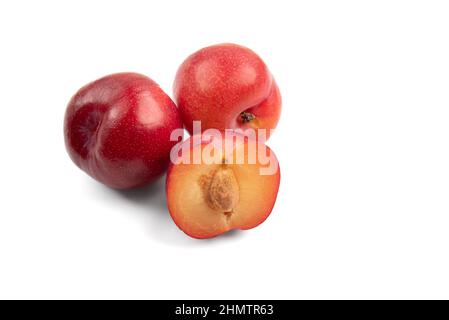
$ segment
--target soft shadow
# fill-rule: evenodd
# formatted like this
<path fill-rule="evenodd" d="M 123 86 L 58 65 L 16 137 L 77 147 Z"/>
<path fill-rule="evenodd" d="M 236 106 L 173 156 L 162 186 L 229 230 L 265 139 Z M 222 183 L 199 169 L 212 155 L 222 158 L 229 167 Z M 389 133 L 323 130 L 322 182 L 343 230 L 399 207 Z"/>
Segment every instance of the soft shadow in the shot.
<path fill-rule="evenodd" d="M 114 190 L 118 195 L 140 207 L 141 211 L 145 216 L 145 221 L 149 236 L 158 241 L 171 245 L 180 246 L 199 247 L 215 243 L 219 243 L 226 240 L 239 238 L 243 236 L 242 232 L 238 230 L 233 230 L 221 236 L 209 239 L 193 239 L 182 232 L 174 223 L 168 211 L 165 190 L 165 176 L 146 187 L 128 190 Z"/>
<path fill-rule="evenodd" d="M 191 243 L 190 239 L 185 236 L 182 231 L 177 228 L 172 219 L 168 211 L 165 190 L 165 175 L 153 183 L 145 187 L 127 190 L 112 190 L 113 192 L 133 205 L 143 218 L 144 227 L 147 235 L 157 241 L 159 241 L 169 245 L 180 246 L 186 246 L 195 245 L 195 243 Z"/>
<path fill-rule="evenodd" d="M 153 183 L 145 187 L 127 190 L 120 190 L 112 189 L 100 184 L 95 183 L 102 191 L 110 195 L 120 197 L 129 203 L 134 207 L 133 214 L 137 214 L 143 221 L 145 230 L 149 237 L 157 241 L 162 242 L 168 245 L 187 247 L 201 247 L 207 245 L 220 243 L 224 241 L 228 243 L 230 239 L 236 240 L 244 236 L 242 231 L 234 230 L 215 238 L 201 240 L 192 238 L 183 233 L 174 223 L 168 211 L 165 190 L 165 175 Z"/>
<path fill-rule="evenodd" d="M 158 212 L 163 211 L 167 211 L 165 191 L 165 177 L 160 177 L 157 181 L 153 183 L 148 186 L 134 189 L 126 190 L 117 190 L 111 189 L 120 196 L 133 203 L 138 205 L 147 207 L 148 209 L 153 208 Z"/>

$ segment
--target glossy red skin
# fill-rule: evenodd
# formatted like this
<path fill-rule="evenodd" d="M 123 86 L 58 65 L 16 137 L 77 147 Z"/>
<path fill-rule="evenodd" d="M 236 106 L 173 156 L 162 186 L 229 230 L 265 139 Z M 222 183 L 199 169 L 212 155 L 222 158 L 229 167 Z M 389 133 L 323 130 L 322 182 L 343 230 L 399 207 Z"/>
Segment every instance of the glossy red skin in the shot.
<path fill-rule="evenodd" d="M 203 131 L 209 128 L 221 129 L 252 128 L 274 129 L 278 122 L 281 110 L 281 96 L 276 82 L 265 64 L 259 56 L 248 48 L 233 44 L 221 44 L 204 48 L 189 56 L 182 64 L 178 70 L 174 84 L 174 96 L 187 130 L 192 134 L 193 128 L 192 124 L 194 120 L 200 120 Z M 254 114 L 256 119 L 248 123 L 241 122 L 240 114 L 245 111 Z"/>
<path fill-rule="evenodd" d="M 153 80 L 145 76 L 134 73 L 120 73 L 107 76 L 82 87 L 73 97 L 66 108 L 64 127 L 64 134 L 67 151 L 75 164 L 95 179 L 112 188 L 124 189 L 142 186 L 154 180 L 167 170 L 169 162 L 169 154 L 176 141 L 170 141 L 170 135 L 173 129 L 182 128 L 182 121 L 174 103 Z"/>

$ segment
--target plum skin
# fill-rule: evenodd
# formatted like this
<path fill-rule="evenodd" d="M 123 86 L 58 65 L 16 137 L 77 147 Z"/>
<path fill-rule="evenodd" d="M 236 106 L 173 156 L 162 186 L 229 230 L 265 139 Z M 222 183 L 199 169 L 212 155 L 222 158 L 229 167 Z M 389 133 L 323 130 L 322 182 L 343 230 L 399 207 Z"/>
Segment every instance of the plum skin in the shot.
<path fill-rule="evenodd" d="M 163 174 L 168 168 L 170 150 L 178 141 L 170 141 L 170 135 L 172 131 L 183 127 L 182 120 L 174 103 L 152 79 L 136 73 L 118 73 L 101 78 L 82 87 L 71 99 L 66 110 L 64 120 L 64 136 L 67 152 L 75 164 L 93 178 L 110 187 L 118 189 L 125 189 L 143 186 L 153 181 Z"/>
<path fill-rule="evenodd" d="M 186 127 L 190 134 L 198 134 L 193 131 L 193 121 L 201 121 L 202 130 L 213 128 L 221 130 L 230 129 L 263 129 L 267 131 L 267 140 L 270 135 L 270 130 L 274 130 L 280 118 L 282 101 L 280 92 L 275 80 L 263 60 L 254 51 L 239 45 L 227 43 L 206 47 L 190 55 L 181 65 L 178 69 L 173 86 L 174 97 Z"/>

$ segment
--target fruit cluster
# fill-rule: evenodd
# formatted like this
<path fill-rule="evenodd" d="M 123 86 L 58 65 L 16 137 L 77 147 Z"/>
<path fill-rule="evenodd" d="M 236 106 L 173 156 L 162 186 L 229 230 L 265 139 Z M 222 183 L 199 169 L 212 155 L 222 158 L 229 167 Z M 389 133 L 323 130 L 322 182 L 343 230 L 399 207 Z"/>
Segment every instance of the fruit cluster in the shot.
<path fill-rule="evenodd" d="M 67 151 L 75 164 L 93 178 L 112 188 L 121 189 L 136 188 L 152 182 L 168 170 L 166 181 L 166 193 L 169 212 L 177 226 L 192 238 L 210 238 L 234 229 L 250 229 L 262 223 L 270 214 L 276 199 L 280 181 L 280 173 L 275 155 L 265 144 L 280 118 L 281 96 L 276 82 L 262 59 L 250 49 L 234 44 L 222 44 L 204 48 L 189 56 L 178 69 L 174 83 L 175 104 L 165 92 L 150 78 L 136 73 L 120 73 L 107 76 L 90 83 L 80 89 L 69 102 L 64 118 L 64 134 Z M 190 137 L 183 142 L 184 128 L 190 133 Z"/>

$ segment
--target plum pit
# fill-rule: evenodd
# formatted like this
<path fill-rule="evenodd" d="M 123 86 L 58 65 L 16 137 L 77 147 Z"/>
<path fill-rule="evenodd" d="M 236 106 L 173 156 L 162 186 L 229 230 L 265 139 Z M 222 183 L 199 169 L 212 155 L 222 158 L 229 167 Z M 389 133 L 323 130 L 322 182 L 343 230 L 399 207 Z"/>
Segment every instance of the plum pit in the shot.
<path fill-rule="evenodd" d="M 227 215 L 232 214 L 233 210 L 237 205 L 239 201 L 239 186 L 233 170 L 226 165 L 223 165 L 218 168 L 207 175 L 202 176 L 200 180 L 200 184 L 202 187 L 204 197 L 210 208 L 223 212 Z"/>

